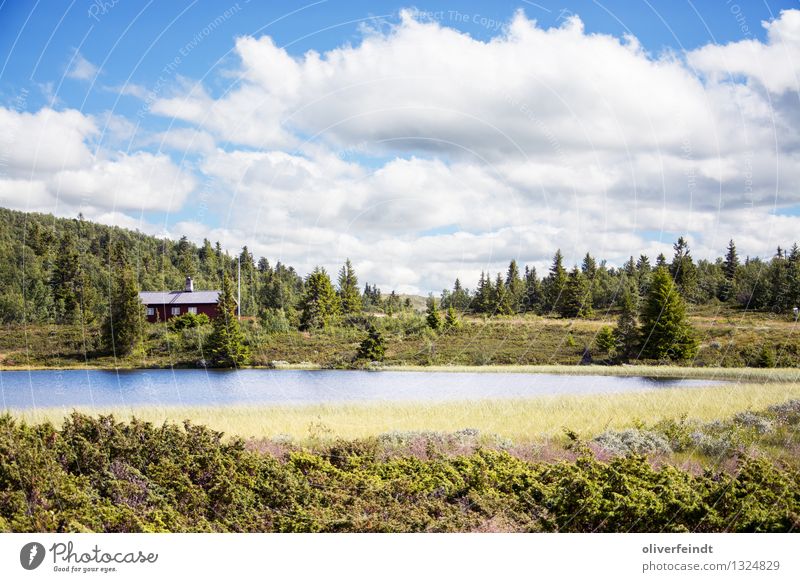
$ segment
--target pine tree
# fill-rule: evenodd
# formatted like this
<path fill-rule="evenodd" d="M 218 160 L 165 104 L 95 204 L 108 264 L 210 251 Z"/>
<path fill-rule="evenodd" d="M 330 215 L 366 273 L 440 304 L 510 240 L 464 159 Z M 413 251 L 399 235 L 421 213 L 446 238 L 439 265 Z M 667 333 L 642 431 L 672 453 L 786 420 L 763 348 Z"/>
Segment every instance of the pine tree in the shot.
<path fill-rule="evenodd" d="M 176 246 L 177 258 L 177 265 L 183 277 L 190 276 L 192 277 L 196 276 L 197 270 L 197 263 L 194 251 L 194 245 L 188 241 L 187 236 L 182 236 Z"/>
<path fill-rule="evenodd" d="M 454 307 L 450 306 L 447 310 L 445 319 L 444 324 L 444 329 L 456 329 L 461 327 L 461 322 Z"/>
<path fill-rule="evenodd" d="M 435 301 L 434 295 L 430 295 L 427 300 L 426 321 L 429 327 L 435 331 L 441 330 L 443 326 L 443 322 Z"/>
<path fill-rule="evenodd" d="M 482 313 L 489 313 L 492 309 L 492 286 L 488 275 L 486 275 L 482 270 L 473 302 L 473 308 L 475 312 Z"/>
<path fill-rule="evenodd" d="M 498 315 L 508 315 L 513 313 L 512 300 L 508 289 L 500 273 L 497 273 L 494 285 L 491 290 L 491 313 Z"/>
<path fill-rule="evenodd" d="M 734 241 L 731 239 L 728 245 L 726 255 L 723 262 L 723 269 L 724 279 L 721 284 L 717 295 L 720 300 L 725 301 L 731 299 L 734 293 L 736 276 L 739 265 L 739 260 Z"/>
<path fill-rule="evenodd" d="M 544 299 L 541 281 L 538 279 L 535 267 L 526 267 L 525 274 L 525 291 L 523 303 L 523 309 L 526 311 L 538 311 L 541 307 L 542 303 Z"/>
<path fill-rule="evenodd" d="M 362 300 L 358 285 L 358 280 L 349 258 L 348 258 L 339 273 L 338 282 L 339 288 L 338 292 L 341 304 L 343 314 L 348 315 L 353 315 L 361 313 L 363 306 Z"/>
<path fill-rule="evenodd" d="M 569 318 L 587 317 L 592 314 L 591 301 L 591 292 L 588 281 L 583 273 L 576 267 L 573 268 L 568 277 L 564 293 L 564 297 L 559 310 L 562 317 Z"/>
<path fill-rule="evenodd" d="M 213 321 L 213 328 L 207 342 L 208 366 L 218 368 L 232 368 L 244 365 L 249 361 L 249 350 L 245 342 L 243 334 L 240 328 L 237 313 L 237 307 L 232 282 L 226 271 L 222 278 L 222 286 L 217 305 L 217 315 Z"/>
<path fill-rule="evenodd" d="M 555 253 L 550 271 L 543 284 L 546 305 L 545 306 L 548 311 L 559 311 L 567 281 L 567 273 L 563 265 L 563 256 L 559 248 Z"/>
<path fill-rule="evenodd" d="M 442 306 L 453 307 L 457 310 L 464 311 L 468 309 L 470 305 L 470 299 L 468 291 L 463 288 L 459 278 L 456 278 L 453 289 L 447 297 L 447 301 L 442 301 Z"/>
<path fill-rule="evenodd" d="M 654 274 L 649 294 L 646 299 L 642 313 L 641 326 L 642 357 L 654 359 L 691 359 L 697 352 L 698 344 L 687 318 L 685 303 L 668 271 L 659 267 Z"/>
<path fill-rule="evenodd" d="M 324 328 L 329 326 L 341 311 L 339 298 L 335 292 L 329 277 L 324 268 L 316 267 L 312 273 L 308 275 L 305 286 L 306 292 L 302 302 L 302 312 L 300 320 L 301 328 L 305 330 Z"/>
<path fill-rule="evenodd" d="M 104 344 L 108 350 L 116 356 L 124 356 L 130 354 L 143 337 L 145 318 L 145 309 L 139 298 L 139 290 L 135 275 L 130 267 L 126 267 L 112 280 L 109 312 L 104 323 L 102 332 Z"/>
<path fill-rule="evenodd" d="M 772 308 L 777 312 L 786 311 L 790 306 L 789 275 L 789 261 L 785 258 L 785 254 L 780 247 L 770 263 L 768 273 L 769 301 Z"/>
<path fill-rule="evenodd" d="M 591 281 L 595 277 L 597 269 L 597 264 L 595 260 L 588 251 L 582 262 L 581 269 L 582 273 Z"/>
<path fill-rule="evenodd" d="M 693 300 L 697 284 L 697 270 L 689 251 L 688 243 L 683 237 L 679 237 L 678 241 L 673 246 L 674 250 L 674 254 L 672 262 L 670 266 L 670 273 L 678 289 L 685 299 L 690 301 Z"/>
<path fill-rule="evenodd" d="M 80 281 L 82 276 L 79 251 L 75 237 L 70 230 L 66 230 L 61 240 L 61 248 L 56 254 L 55 263 L 51 283 L 54 302 L 56 311 L 55 318 L 57 323 L 74 323 L 81 319 L 81 300 L 79 291 Z"/>
<path fill-rule="evenodd" d="M 788 258 L 788 267 L 787 282 L 788 286 L 787 303 L 790 308 L 800 307 L 800 248 L 795 242 L 790 251 Z"/>
<path fill-rule="evenodd" d="M 724 272 L 725 278 L 729 281 L 733 281 L 736 274 L 736 271 L 739 266 L 739 259 L 734 241 L 731 239 L 728 245 L 726 255 L 724 261 Z"/>
<path fill-rule="evenodd" d="M 620 302 L 621 309 L 615 330 L 616 350 L 617 355 L 627 358 L 636 353 L 639 341 L 638 314 L 638 297 L 631 293 L 629 289 L 624 289 Z"/>
<path fill-rule="evenodd" d="M 519 269 L 516 260 L 512 260 L 509 265 L 506 276 L 505 284 L 508 297 L 508 304 L 511 312 L 514 313 L 520 311 L 524 296 L 525 290 L 525 283 L 521 277 Z"/>
<path fill-rule="evenodd" d="M 652 270 L 648 255 L 641 254 L 636 263 L 636 278 L 638 286 L 638 293 L 640 296 L 644 296 L 648 293 L 652 274 Z"/>
<path fill-rule="evenodd" d="M 367 337 L 361 343 L 357 355 L 358 359 L 373 361 L 383 361 L 385 355 L 386 343 L 382 334 L 371 324 Z"/>

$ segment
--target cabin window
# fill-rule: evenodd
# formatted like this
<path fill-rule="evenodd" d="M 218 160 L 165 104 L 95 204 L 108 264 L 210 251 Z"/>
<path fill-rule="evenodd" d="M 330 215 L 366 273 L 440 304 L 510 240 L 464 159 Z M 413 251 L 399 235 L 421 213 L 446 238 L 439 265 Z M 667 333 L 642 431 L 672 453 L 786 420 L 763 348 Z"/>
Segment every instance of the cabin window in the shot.
<path fill-rule="evenodd" d="M 147 309 L 147 316 L 151 316 L 155 315 L 155 308 L 149 307 Z"/>
<path fill-rule="evenodd" d="M 180 315 L 180 307 L 172 307 L 171 310 L 171 315 Z"/>
<path fill-rule="evenodd" d="M 187 312 L 188 310 L 188 313 L 196 315 L 197 313 L 197 307 L 188 307 Z"/>

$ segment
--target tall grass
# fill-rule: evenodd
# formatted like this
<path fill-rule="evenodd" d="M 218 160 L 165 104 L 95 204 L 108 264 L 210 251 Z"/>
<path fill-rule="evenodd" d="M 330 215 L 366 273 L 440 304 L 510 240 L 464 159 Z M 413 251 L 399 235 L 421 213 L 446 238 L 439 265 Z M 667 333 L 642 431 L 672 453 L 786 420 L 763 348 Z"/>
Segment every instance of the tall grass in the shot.
<path fill-rule="evenodd" d="M 667 365 L 580 366 L 572 365 L 487 365 L 479 366 L 445 365 L 424 366 L 408 365 L 386 366 L 385 370 L 404 371 L 441 372 L 514 373 L 539 373 L 544 374 L 622 376 L 666 378 L 692 378 L 712 380 L 733 380 L 741 382 L 800 382 L 800 368 L 740 368 L 694 367 Z"/>
<path fill-rule="evenodd" d="M 436 430 L 453 431 L 465 428 L 474 428 L 522 442 L 534 441 L 561 433 L 565 426 L 586 437 L 594 436 L 609 428 L 628 428 L 638 421 L 653 422 L 667 418 L 676 419 L 683 415 L 702 421 L 724 418 L 748 409 L 762 409 L 771 404 L 800 397 L 800 383 L 738 384 L 732 383 L 701 388 L 681 388 L 611 395 L 545 396 L 536 398 L 435 403 L 333 404 L 304 406 L 154 407 L 100 409 L 80 408 L 81 412 L 112 414 L 121 419 L 135 417 L 156 423 L 188 419 L 226 433 L 249 437 L 273 437 L 284 434 L 299 440 L 315 438 L 359 438 L 392 431 Z M 52 408 L 13 413 L 33 423 L 48 420 L 58 424 L 70 410 Z"/>

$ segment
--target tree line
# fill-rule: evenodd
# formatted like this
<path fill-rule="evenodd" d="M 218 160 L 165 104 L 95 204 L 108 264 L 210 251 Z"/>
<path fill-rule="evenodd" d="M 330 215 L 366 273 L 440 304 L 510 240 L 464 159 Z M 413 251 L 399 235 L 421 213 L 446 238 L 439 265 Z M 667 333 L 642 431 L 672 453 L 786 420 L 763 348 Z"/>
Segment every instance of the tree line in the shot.
<path fill-rule="evenodd" d="M 800 247 L 795 243 L 788 251 L 780 247 L 768 261 L 757 257 L 740 260 L 734 240 L 729 242 L 725 255 L 713 261 L 702 259 L 695 263 L 685 238 L 681 237 L 673 244 L 674 253 L 670 261 L 660 253 L 653 264 L 647 255 L 632 256 L 620 267 L 609 266 L 605 260 L 598 260 L 587 252 L 579 266 L 575 265 L 569 270 L 565 267 L 562 251 L 556 250 L 548 273 L 540 278 L 535 267 L 526 266 L 522 272 L 516 260 L 511 261 L 505 274 L 482 272 L 474 290 L 466 289 L 458 278 L 451 289 L 442 291 L 440 304 L 445 308 L 452 307 L 459 311 L 493 315 L 509 315 L 521 313 L 532 313 L 570 318 L 589 317 L 597 310 L 622 309 L 629 294 L 635 303 L 647 296 L 658 269 L 664 269 L 670 276 L 682 298 L 690 304 L 727 303 L 747 309 L 787 313 L 800 305 Z"/>
<path fill-rule="evenodd" d="M 303 278 L 292 266 L 255 257 L 246 246 L 234 257 L 209 239 L 197 246 L 183 237 L 176 242 L 87 221 L 0 209 L 0 323 L 63 323 L 101 326 L 108 348 L 116 353 L 128 353 L 142 333 L 144 322 L 138 290 L 182 289 L 186 275 L 194 278 L 197 288 L 222 289 L 220 321 L 214 321 L 215 358 L 220 365 L 245 363 L 247 354 L 241 347 L 232 282 L 241 268 L 241 315 L 258 318 L 266 331 L 313 330 L 350 322 L 364 325 L 363 314 L 380 311 L 389 315 L 414 309 L 410 300 L 366 282 L 362 289 L 351 261 L 346 259 L 335 280 L 320 266 Z M 795 243 L 788 251 L 780 247 L 769 260 L 748 257 L 740 261 L 734 241 L 730 241 L 724 256 L 712 261 L 694 259 L 683 236 L 675 242 L 670 261 L 661 253 L 652 264 L 648 256 L 632 257 L 618 268 L 587 253 L 580 264 L 567 269 L 560 249 L 555 253 L 548 273 L 540 278 L 535 268 L 511 261 L 505 274 L 482 272 L 473 291 L 463 286 L 459 279 L 436 300 L 429 296 L 425 321 L 435 331 L 459 328 L 462 313 L 492 316 L 531 313 L 568 318 L 588 317 L 597 311 L 619 311 L 618 327 L 601 333 L 598 341 L 618 357 L 690 357 L 695 347 L 685 320 L 685 304 L 723 302 L 749 309 L 788 312 L 800 303 L 800 250 Z M 657 349 L 659 328 L 664 330 L 667 348 Z"/>

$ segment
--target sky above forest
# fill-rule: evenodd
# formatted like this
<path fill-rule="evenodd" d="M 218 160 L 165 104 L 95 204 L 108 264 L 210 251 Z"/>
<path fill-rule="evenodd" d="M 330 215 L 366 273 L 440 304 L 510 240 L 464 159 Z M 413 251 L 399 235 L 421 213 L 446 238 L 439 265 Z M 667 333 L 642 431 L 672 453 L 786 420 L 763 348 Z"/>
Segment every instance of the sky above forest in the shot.
<path fill-rule="evenodd" d="M 302 274 L 321 264 L 333 273 L 349 256 L 361 280 L 407 293 L 437 292 L 459 277 L 471 287 L 482 270 L 502 271 L 511 259 L 545 270 L 556 248 L 561 248 L 569 267 L 587 251 L 616 265 L 639 253 L 670 256 L 673 240 L 686 236 L 695 258 L 716 258 L 733 237 L 742 256 L 767 256 L 800 238 L 800 16 L 796 1 L 594 2 L 343 2 L 255 2 L 7 1 L 0 2 L 0 206 L 94 220 L 162 236 L 218 241 L 233 252 L 246 244 L 254 254 L 294 265 Z"/>

